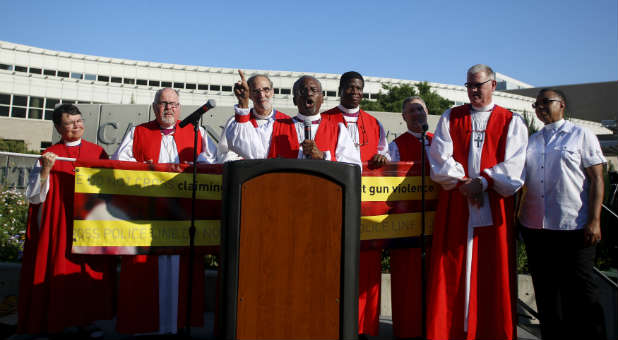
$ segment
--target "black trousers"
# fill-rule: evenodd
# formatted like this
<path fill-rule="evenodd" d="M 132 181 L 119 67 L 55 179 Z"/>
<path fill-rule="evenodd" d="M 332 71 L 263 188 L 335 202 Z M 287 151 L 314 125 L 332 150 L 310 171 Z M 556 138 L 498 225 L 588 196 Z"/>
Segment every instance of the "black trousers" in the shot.
<path fill-rule="evenodd" d="M 598 289 L 593 276 L 593 268 L 596 246 L 584 247 L 584 230 L 566 231 L 531 229 L 521 226 L 519 227 L 525 242 L 528 259 L 528 263 L 533 282 L 541 329 L 542 339 L 606 339 L 606 334 L 603 310 L 599 302 Z"/>

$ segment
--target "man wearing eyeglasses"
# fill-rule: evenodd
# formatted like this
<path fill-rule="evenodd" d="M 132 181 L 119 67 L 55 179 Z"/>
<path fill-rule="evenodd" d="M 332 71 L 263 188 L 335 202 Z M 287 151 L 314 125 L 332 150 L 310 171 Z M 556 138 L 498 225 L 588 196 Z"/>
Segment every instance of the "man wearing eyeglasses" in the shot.
<path fill-rule="evenodd" d="M 434 226 L 428 285 L 427 337 L 432 339 L 467 338 L 511 339 L 516 337 L 516 326 L 514 248 L 514 195 L 523 184 L 525 159 L 528 136 L 526 125 L 521 117 L 493 103 L 492 95 L 496 87 L 495 74 L 489 66 L 478 64 L 468 69 L 466 86 L 470 104 L 451 108 L 442 115 L 436 129 L 430 150 L 431 178 L 442 186 Z"/>
<path fill-rule="evenodd" d="M 176 255 L 138 255 L 134 256 L 123 256 L 119 281 L 117 313 L 117 331 L 123 333 L 151 333 L 172 334 L 177 333 L 178 326 L 184 327 L 184 318 L 178 319 L 179 312 L 184 312 L 187 306 L 179 305 L 179 294 L 185 290 L 179 284 L 179 276 L 187 277 L 188 257 Z M 163 88 L 156 92 L 152 106 L 156 119 L 130 129 L 111 159 L 151 163 L 184 163 L 193 161 L 194 130 L 192 124 L 179 128 L 181 107 L 178 93 L 173 88 Z M 215 163 L 215 143 L 210 140 L 200 125 L 197 148 L 198 162 Z M 193 298 L 198 302 L 203 296 L 204 276 L 199 273 L 193 276 Z M 203 323 L 203 303 L 192 303 L 192 325 L 199 326 Z M 203 268 L 203 257 L 195 256 L 195 268 Z M 185 294 L 180 294 L 181 303 L 186 303 Z"/>
<path fill-rule="evenodd" d="M 343 74 L 340 79 L 339 91 L 340 99 L 340 105 L 327 111 L 322 114 L 325 119 L 330 119 L 337 123 L 344 123 L 353 141 L 362 162 L 368 162 L 370 166 L 381 167 L 390 160 L 386 135 L 381 123 L 375 118 L 360 108 L 360 103 L 363 98 L 364 78 L 358 72 L 350 71 Z M 381 249 L 362 249 L 360 254 L 359 287 L 359 333 L 368 335 L 377 336 L 379 328 L 379 300 L 381 276 Z"/>

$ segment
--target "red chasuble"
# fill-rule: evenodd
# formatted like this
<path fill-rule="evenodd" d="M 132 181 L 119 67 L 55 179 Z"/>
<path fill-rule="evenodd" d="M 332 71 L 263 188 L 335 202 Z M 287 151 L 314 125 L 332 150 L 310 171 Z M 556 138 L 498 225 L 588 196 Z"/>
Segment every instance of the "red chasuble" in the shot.
<path fill-rule="evenodd" d="M 159 312 L 158 257 L 154 255 L 137 255 L 135 256 L 123 256 L 119 280 L 118 293 L 117 320 L 116 330 L 121 333 L 140 333 L 155 332 L 159 330 Z M 134 132 L 133 150 L 134 158 L 139 162 L 150 160 L 158 164 L 162 136 L 159 126 L 156 120 L 137 126 Z M 191 322 L 191 326 L 203 326 L 203 303 L 196 303 L 204 300 L 204 259 L 202 254 L 195 254 L 193 270 L 193 282 Z M 188 125 L 184 128 L 180 128 L 177 121 L 175 131 L 173 135 L 179 155 L 180 162 L 193 162 L 193 146 L 194 134 L 192 125 Z M 178 316 L 177 325 L 179 329 L 185 327 L 188 271 L 189 263 L 188 255 L 181 255 L 180 262 L 179 292 L 178 297 Z M 202 150 L 202 138 L 201 133 L 198 137 L 198 155 Z"/>
<path fill-rule="evenodd" d="M 390 251 L 391 286 L 391 298 L 393 329 L 393 335 L 398 338 L 413 338 L 422 336 L 422 294 L 421 271 L 421 248 L 397 248 Z M 397 146 L 401 161 L 421 162 L 421 142 L 413 135 L 406 132 L 394 140 Z M 427 133 L 426 138 L 429 145 L 434 134 Z M 429 176 L 429 167 L 427 166 L 425 175 Z M 425 249 L 429 255 L 429 248 Z"/>
<path fill-rule="evenodd" d="M 379 314 L 380 294 L 381 272 L 381 251 L 378 249 L 364 249 L 360 251 L 359 266 L 359 333 L 377 336 L 379 331 Z M 359 108 L 359 114 L 357 122 L 359 133 L 360 157 L 362 162 L 368 162 L 377 152 L 380 136 L 380 130 L 378 121 L 372 116 Z M 336 123 L 343 123 L 347 126 L 343 113 L 338 107 L 335 107 L 321 114 L 323 118 L 331 120 Z"/>
<path fill-rule="evenodd" d="M 115 281 L 115 257 L 99 255 L 71 255 L 73 224 L 74 167 L 72 162 L 56 160 L 48 178 L 50 186 L 45 201 L 41 204 L 30 204 L 20 279 L 18 314 L 18 333 L 57 333 L 70 326 L 84 326 L 96 320 L 111 319 L 113 315 L 113 301 Z M 83 140 L 80 146 L 68 147 L 61 142 L 48 148 L 44 152 L 52 152 L 62 157 L 69 157 L 87 160 L 106 159 L 107 155 L 101 147 Z"/>
<path fill-rule="evenodd" d="M 489 181 L 488 193 L 494 226 L 474 228 L 474 243 L 471 262 L 470 293 L 468 332 L 464 332 L 465 280 L 466 273 L 465 269 L 468 220 L 469 213 L 467 200 L 457 189 L 441 191 L 434 226 L 430 272 L 428 284 L 428 311 L 427 336 L 431 339 L 512 339 L 516 337 L 516 306 L 514 299 L 516 292 L 514 266 L 515 262 L 513 221 L 514 205 L 513 197 L 502 197 L 492 189 L 492 180 Z M 512 117 L 512 112 L 495 105 L 487 124 L 481 162 L 481 171 L 504 161 L 507 133 Z M 450 132 L 453 142 L 453 158 L 462 165 L 468 176 L 468 157 L 471 134 L 470 104 L 451 109 L 450 118 Z"/>

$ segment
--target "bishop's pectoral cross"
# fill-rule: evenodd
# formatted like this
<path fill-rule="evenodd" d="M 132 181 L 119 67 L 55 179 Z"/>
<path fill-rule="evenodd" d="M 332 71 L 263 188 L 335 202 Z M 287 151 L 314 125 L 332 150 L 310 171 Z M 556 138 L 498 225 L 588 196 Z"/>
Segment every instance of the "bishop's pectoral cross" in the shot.
<path fill-rule="evenodd" d="M 475 137 L 474 142 L 476 142 L 476 147 L 479 148 L 483 142 L 484 138 L 483 137 L 483 131 L 477 131 L 476 134 L 476 139 Z"/>

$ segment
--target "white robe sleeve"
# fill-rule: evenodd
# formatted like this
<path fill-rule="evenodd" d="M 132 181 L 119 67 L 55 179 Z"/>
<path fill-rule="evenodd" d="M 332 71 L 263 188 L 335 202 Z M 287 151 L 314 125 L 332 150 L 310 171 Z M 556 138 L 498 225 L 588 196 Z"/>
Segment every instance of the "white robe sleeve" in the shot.
<path fill-rule="evenodd" d="M 387 160 L 391 161 L 391 157 L 389 153 L 389 145 L 387 140 L 385 131 L 381 123 L 378 121 L 380 133 L 379 139 L 379 143 L 377 149 L 377 153 L 383 155 L 387 158 Z"/>
<path fill-rule="evenodd" d="M 126 134 L 117 150 L 111 157 L 112 160 L 131 161 L 137 162 L 133 154 L 133 145 L 135 126 L 132 126 L 128 133 Z"/>
<path fill-rule="evenodd" d="M 217 152 L 216 143 L 212 139 L 206 132 L 204 128 L 200 126 L 200 132 L 202 136 L 202 152 L 198 155 L 197 162 L 198 163 L 216 164 L 216 158 Z"/>
<path fill-rule="evenodd" d="M 362 163 L 360 157 L 360 152 L 356 148 L 347 130 L 345 125 L 343 123 L 339 123 L 339 133 L 338 140 L 335 152 L 335 157 L 337 161 L 351 163 L 356 164 L 360 167 L 362 172 Z"/>
<path fill-rule="evenodd" d="M 436 128 L 429 152 L 428 158 L 430 163 L 431 175 L 432 180 L 440 184 L 446 190 L 452 190 L 462 178 L 465 177 L 465 171 L 463 165 L 453 159 L 453 142 L 449 132 L 450 124 L 449 125 L 451 109 L 447 109 L 441 117 Z"/>
<path fill-rule="evenodd" d="M 230 125 L 235 121 L 235 117 L 233 116 L 229 118 L 224 127 L 217 145 L 216 156 L 216 163 L 221 164 L 230 161 L 237 160 L 242 158 L 237 154 L 229 149 L 227 139 L 227 131 Z"/>
<path fill-rule="evenodd" d="M 395 162 L 399 162 L 400 160 L 400 156 L 398 148 L 396 142 L 395 143 L 394 141 L 390 143 L 388 148 L 390 159 L 390 161 Z"/>
<path fill-rule="evenodd" d="M 264 146 L 257 130 L 250 121 L 244 122 L 233 120 L 224 132 L 226 134 L 227 144 L 229 149 L 245 159 L 263 159 L 268 157 L 268 145 Z M 242 116 L 246 116 L 250 114 L 250 109 L 241 109 L 236 105 L 234 106 L 236 115 Z"/>
<path fill-rule="evenodd" d="M 47 193 L 49 192 L 50 184 L 49 178 L 41 185 L 40 177 L 40 173 L 42 169 L 40 161 L 37 161 L 30 173 L 29 179 L 26 192 L 26 196 L 30 204 L 39 204 L 45 202 Z"/>
<path fill-rule="evenodd" d="M 506 142 L 504 161 L 495 165 L 491 168 L 485 169 L 484 173 L 488 175 L 493 181 L 493 190 L 505 197 L 515 194 L 523 185 L 525 178 L 525 167 L 526 151 L 528 140 L 528 130 L 521 116 L 514 113 L 507 134 L 507 144 Z"/>

